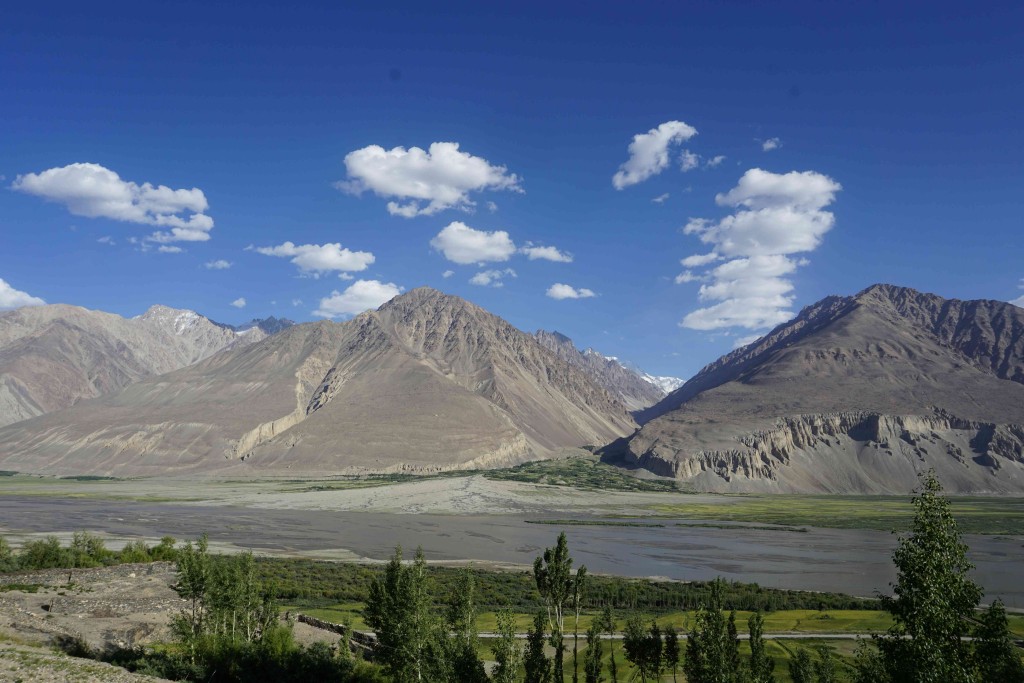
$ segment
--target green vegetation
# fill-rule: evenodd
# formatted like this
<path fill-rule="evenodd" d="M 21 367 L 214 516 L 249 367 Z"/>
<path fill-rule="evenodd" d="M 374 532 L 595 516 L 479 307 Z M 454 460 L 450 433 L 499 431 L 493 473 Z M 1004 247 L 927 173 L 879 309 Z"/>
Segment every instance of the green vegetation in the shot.
<path fill-rule="evenodd" d="M 485 471 L 484 476 L 489 479 L 559 486 L 568 486 L 585 490 L 652 492 L 680 492 L 674 481 L 668 480 L 643 479 L 632 476 L 621 468 L 601 462 L 596 456 L 582 456 L 565 459 L 546 460 L 527 463 L 508 469 Z"/>
<path fill-rule="evenodd" d="M 592 520 L 574 519 L 559 519 L 555 520 L 524 520 L 528 524 L 535 524 L 561 526 L 604 526 L 627 527 L 641 527 L 664 528 L 665 524 L 655 522 L 650 523 L 627 521 L 623 521 L 611 519 L 596 519 Z"/>
<path fill-rule="evenodd" d="M 913 515 L 913 505 L 904 498 L 887 496 L 820 496 L 775 494 L 771 495 L 717 496 L 710 503 L 706 499 L 653 505 L 650 510 L 664 517 L 795 526 L 803 525 L 836 528 L 893 530 L 904 531 L 909 529 Z M 1024 535 L 1024 498 L 966 497 L 950 497 L 948 501 L 963 533 L 1004 535 Z"/>
<path fill-rule="evenodd" d="M 17 553 L 12 550 L 6 540 L 0 537 L 0 572 L 24 571 L 59 568 L 64 569 L 100 567 L 128 563 L 139 563 L 157 561 L 174 561 L 177 556 L 174 537 L 164 537 L 158 545 L 150 547 L 140 540 L 128 542 L 121 551 L 113 551 L 106 548 L 102 538 L 89 532 L 75 532 L 68 546 L 63 546 L 57 537 L 51 536 L 26 542 Z"/>
<path fill-rule="evenodd" d="M 968 575 L 973 566 L 967 558 L 967 546 L 962 542 L 960 530 L 933 471 L 923 476 L 920 492 L 911 500 L 915 510 L 911 533 L 901 538 L 893 555 L 898 577 L 891 596 L 883 597 L 882 604 L 895 620 L 886 635 L 874 637 L 874 647 L 863 646 L 857 656 L 858 683 L 986 683 L 997 680 L 1007 683 L 1024 683 L 1024 671 L 1018 650 L 1010 644 L 1008 624 L 1000 602 L 996 602 L 983 615 L 979 625 L 973 624 L 983 591 Z M 972 644 L 964 639 L 973 635 L 976 639 Z"/>

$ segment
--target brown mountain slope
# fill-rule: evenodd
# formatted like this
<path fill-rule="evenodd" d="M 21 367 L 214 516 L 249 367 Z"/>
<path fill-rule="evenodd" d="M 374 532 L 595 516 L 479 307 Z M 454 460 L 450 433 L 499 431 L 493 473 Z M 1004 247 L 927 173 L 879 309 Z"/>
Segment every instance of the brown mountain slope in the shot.
<path fill-rule="evenodd" d="M 1024 492 L 1024 384 L 1022 380 L 1024 310 L 1002 302 L 949 300 L 899 287 L 876 285 L 852 297 L 830 297 L 804 309 L 794 320 L 779 327 L 761 339 L 716 361 L 645 414 L 643 428 L 630 438 L 620 454 L 656 472 L 673 475 L 703 490 L 902 492 L 914 487 L 918 470 L 934 466 L 951 490 L 966 492 Z"/>
<path fill-rule="evenodd" d="M 84 402 L 69 409 L 0 429 L 0 467 L 20 471 L 141 475 L 242 465 L 244 469 L 288 469 L 293 472 L 431 471 L 484 464 L 517 462 L 561 448 L 604 442 L 632 431 L 634 424 L 623 406 L 583 373 L 560 360 L 527 335 L 469 302 L 428 289 L 417 289 L 344 323 L 319 322 L 295 326 L 253 345 L 223 352 L 187 368 L 141 381 L 116 394 Z"/>
<path fill-rule="evenodd" d="M 266 337 L 266 333 L 257 328 L 241 333 L 212 322 L 195 312 L 155 305 L 137 318 L 126 319 L 116 315 L 69 305 L 57 304 L 23 308 L 0 313 L 0 426 L 68 407 L 81 400 L 116 391 L 145 376 L 165 373 L 201 360 L 227 347 L 253 342 Z"/>
<path fill-rule="evenodd" d="M 661 388 L 642 378 L 640 374 L 619 363 L 617 359 L 605 357 L 591 348 L 581 352 L 569 337 L 559 333 L 540 330 L 533 334 L 540 344 L 555 353 L 561 359 L 585 371 L 599 384 L 615 396 L 631 411 L 642 410 L 655 404 L 665 397 L 665 393 Z"/>

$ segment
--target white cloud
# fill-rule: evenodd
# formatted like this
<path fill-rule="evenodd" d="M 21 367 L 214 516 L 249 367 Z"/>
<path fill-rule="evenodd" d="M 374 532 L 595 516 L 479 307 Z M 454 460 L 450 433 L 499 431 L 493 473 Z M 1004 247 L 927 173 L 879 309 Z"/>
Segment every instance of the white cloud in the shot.
<path fill-rule="evenodd" d="M 152 241 L 164 243 L 179 241 L 207 241 L 214 224 L 213 219 L 205 214 L 208 209 L 208 203 L 203 191 L 197 188 L 175 190 L 163 185 L 141 184 L 123 180 L 113 171 L 95 163 L 75 163 L 62 167 L 52 168 L 37 174 L 31 173 L 17 176 L 11 187 L 15 190 L 40 197 L 48 201 L 62 204 L 75 216 L 98 217 L 171 229 L 151 234 Z"/>
<path fill-rule="evenodd" d="M 486 201 L 486 206 L 491 213 L 495 213 L 498 209 L 498 205 L 493 201 L 488 201 L 487 203 Z"/>
<path fill-rule="evenodd" d="M 294 298 L 291 302 L 292 306 L 295 307 L 302 305 L 303 301 L 302 300 L 298 298 Z"/>
<path fill-rule="evenodd" d="M 455 271 L 451 270 L 447 270 L 442 273 L 442 278 L 447 279 L 453 276 Z"/>
<path fill-rule="evenodd" d="M 264 255 L 280 257 L 291 257 L 290 261 L 298 267 L 302 273 L 316 277 L 323 273 L 333 271 L 352 272 L 362 271 L 375 262 L 375 257 L 371 252 L 352 251 L 338 243 L 296 245 L 289 240 L 280 245 L 254 248 L 257 252 Z"/>
<path fill-rule="evenodd" d="M 162 245 L 157 249 L 161 253 L 170 253 L 175 254 L 182 253 L 186 250 L 178 246 L 168 245 Z"/>
<path fill-rule="evenodd" d="M 434 142 L 427 151 L 417 147 L 408 148 L 396 147 L 388 151 L 376 144 L 348 153 L 344 161 L 349 178 L 336 184 L 340 190 L 357 196 L 368 190 L 379 196 L 400 200 L 388 202 L 387 209 L 390 214 L 409 218 L 420 215 L 431 215 L 449 208 L 470 210 L 476 205 L 469 197 L 470 193 L 486 190 L 506 190 L 522 192 L 519 176 L 508 173 L 506 167 L 492 164 L 485 159 L 460 151 L 458 142 Z"/>
<path fill-rule="evenodd" d="M 714 252 L 711 252 L 707 254 L 695 254 L 681 259 L 680 264 L 685 267 L 689 268 L 703 266 L 718 260 L 720 258 L 718 254 Z"/>
<path fill-rule="evenodd" d="M 503 278 L 508 277 L 516 278 L 517 274 L 515 270 L 510 268 L 502 270 L 488 270 L 479 272 L 472 277 L 469 281 L 470 284 L 481 286 L 502 287 L 504 286 Z"/>
<path fill-rule="evenodd" d="M 718 167 L 721 163 L 725 161 L 727 157 L 724 155 L 717 155 L 707 160 L 705 164 L 705 168 L 713 168 Z"/>
<path fill-rule="evenodd" d="M 739 326 L 755 330 L 777 325 L 792 317 L 793 283 L 787 278 L 809 261 L 802 258 L 791 258 L 793 254 L 812 251 L 820 245 L 825 234 L 834 224 L 833 213 L 823 210 L 833 202 L 841 185 L 829 177 L 812 171 L 777 174 L 755 168 L 747 171 L 731 191 L 715 196 L 718 205 L 733 207 L 734 213 L 717 222 L 699 218 L 691 219 L 683 231 L 714 247 L 710 254 L 688 256 L 680 261 L 684 267 L 699 267 L 724 259 L 723 263 L 700 275 L 688 271 L 677 277 L 676 281 L 708 280 L 699 290 L 699 301 L 710 305 L 685 315 L 680 326 L 705 331 Z"/>
<path fill-rule="evenodd" d="M 204 266 L 207 269 L 219 270 L 223 270 L 231 268 L 233 263 L 223 259 L 217 259 L 219 260 L 210 261 L 205 263 Z"/>
<path fill-rule="evenodd" d="M 528 256 L 529 260 L 546 260 L 555 262 L 570 263 L 573 261 L 573 256 L 569 253 L 561 251 L 553 246 L 540 246 L 527 242 L 526 246 L 520 250 L 522 253 Z"/>
<path fill-rule="evenodd" d="M 665 193 L 659 196 L 652 199 L 652 202 L 660 204 L 664 203 L 670 197 L 670 193 Z"/>
<path fill-rule="evenodd" d="M 450 261 L 460 264 L 466 264 L 507 261 L 517 250 L 507 231 L 496 231 L 490 232 L 477 230 L 455 220 L 439 232 L 430 242 L 431 246 L 442 253 Z"/>
<path fill-rule="evenodd" d="M 371 309 L 375 309 L 401 293 L 404 289 L 392 283 L 385 283 L 375 280 L 358 280 L 341 292 L 334 290 L 329 297 L 325 297 L 320 300 L 319 307 L 313 314 L 327 318 L 332 318 L 355 315 Z"/>
<path fill-rule="evenodd" d="M 595 297 L 596 293 L 589 289 L 583 288 L 577 289 L 569 285 L 560 283 L 554 283 L 546 292 L 547 296 L 557 300 L 586 298 Z"/>
<path fill-rule="evenodd" d="M 612 179 L 613 186 L 619 190 L 641 182 L 665 170 L 669 164 L 669 149 L 671 145 L 687 141 L 698 133 L 696 129 L 681 121 L 668 121 L 645 133 L 635 135 L 628 149 L 630 156 L 628 160 L 622 164 Z"/>
<path fill-rule="evenodd" d="M 682 273 L 678 274 L 674 279 L 675 284 L 684 284 L 702 280 L 704 278 L 695 274 L 691 270 L 687 270 Z"/>
<path fill-rule="evenodd" d="M 239 298 L 231 302 L 231 306 L 235 307 L 240 309 L 245 307 L 247 303 L 245 297 L 239 297 Z"/>
<path fill-rule="evenodd" d="M 766 152 L 774 150 L 779 148 L 783 145 L 781 141 L 778 137 L 774 137 L 763 141 L 762 144 L 762 150 Z"/>
<path fill-rule="evenodd" d="M 103 236 L 97 239 L 97 243 L 105 244 L 113 247 L 116 243 L 114 239 L 110 236 Z"/>
<path fill-rule="evenodd" d="M 0 310 L 4 310 L 28 306 L 34 306 L 43 305 L 46 303 L 43 299 L 32 296 L 23 291 L 17 290 L 0 277 Z"/>
<path fill-rule="evenodd" d="M 701 158 L 699 155 L 688 150 L 682 150 L 679 160 L 681 171 L 686 172 L 695 169 L 699 167 Z"/>

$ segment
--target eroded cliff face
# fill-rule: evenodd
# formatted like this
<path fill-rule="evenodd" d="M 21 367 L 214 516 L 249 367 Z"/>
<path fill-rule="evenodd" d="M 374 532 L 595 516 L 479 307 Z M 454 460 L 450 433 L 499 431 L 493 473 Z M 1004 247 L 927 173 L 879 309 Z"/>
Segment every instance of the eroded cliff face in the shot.
<path fill-rule="evenodd" d="M 658 440 L 644 444 L 636 438 L 629 443 L 624 459 L 660 475 L 673 477 L 715 490 L 775 490 L 813 492 L 829 489 L 829 481 L 859 491 L 878 488 L 876 477 L 856 472 L 869 461 L 888 460 L 901 473 L 888 488 L 895 492 L 908 490 L 917 472 L 931 468 L 956 475 L 948 477 L 953 491 L 986 493 L 1012 491 L 1024 481 L 1024 425 L 996 424 L 960 418 L 938 409 L 932 415 L 886 415 L 870 412 L 842 412 L 779 418 L 772 427 L 735 437 L 734 447 L 681 452 Z M 810 478 L 800 470 L 809 464 L 818 468 Z"/>

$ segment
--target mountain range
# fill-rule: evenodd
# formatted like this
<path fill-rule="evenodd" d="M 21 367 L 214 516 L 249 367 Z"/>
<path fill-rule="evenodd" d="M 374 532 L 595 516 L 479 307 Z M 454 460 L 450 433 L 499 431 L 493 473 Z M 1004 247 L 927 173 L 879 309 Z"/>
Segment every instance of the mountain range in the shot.
<path fill-rule="evenodd" d="M 802 310 L 794 319 L 710 364 L 687 382 L 651 376 L 554 332 L 526 333 L 464 299 L 418 288 L 343 323 L 258 320 L 236 327 L 215 323 L 195 313 L 157 306 L 132 319 L 70 306 L 43 306 L 0 313 L 0 450 L 0 468 L 25 472 L 133 476 L 222 471 L 307 474 L 386 472 L 429 473 L 448 469 L 505 466 L 583 446 L 600 446 L 605 460 L 679 480 L 683 488 L 706 491 L 902 493 L 914 487 L 921 470 L 936 469 L 948 490 L 967 493 L 1020 493 L 1024 486 L 1024 309 L 999 301 L 959 301 L 890 285 L 875 285 L 853 296 L 830 296 Z"/>
<path fill-rule="evenodd" d="M 126 319 L 118 315 L 62 304 L 20 308 L 0 313 L 0 426 L 69 407 L 81 400 L 117 391 L 144 377 L 166 373 L 200 361 L 221 350 L 259 341 L 291 323 L 275 319 L 255 320 L 238 328 L 213 322 L 193 311 L 154 305 L 140 316 Z"/>
<path fill-rule="evenodd" d="M 290 326 L 257 342 L 228 348 L 181 369 L 136 380 L 124 389 L 0 429 L 0 466 L 26 472 L 138 475 L 220 469 L 245 463 L 248 469 L 322 473 L 411 471 L 430 472 L 455 468 L 508 465 L 558 452 L 562 448 L 602 444 L 632 432 L 636 426 L 626 407 L 581 368 L 559 358 L 530 335 L 465 300 L 422 287 L 341 324 L 327 321 Z"/>
<path fill-rule="evenodd" d="M 914 488 L 918 471 L 934 467 L 950 491 L 995 493 L 1024 492 L 1024 309 L 999 301 L 960 301 L 889 285 L 875 285 L 851 297 L 829 297 L 810 306 L 757 341 L 711 363 L 669 396 L 637 416 L 644 425 L 634 435 L 606 449 L 606 456 L 674 478 L 695 489 L 711 491 L 769 491 L 901 493 Z"/>

